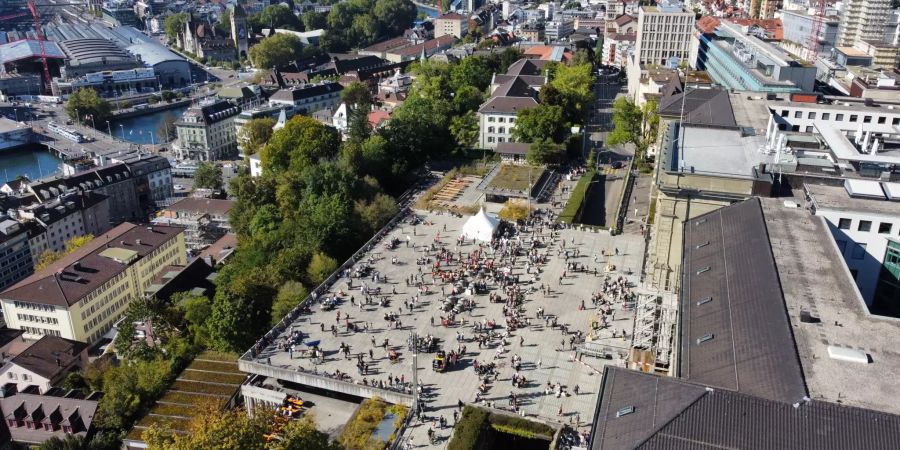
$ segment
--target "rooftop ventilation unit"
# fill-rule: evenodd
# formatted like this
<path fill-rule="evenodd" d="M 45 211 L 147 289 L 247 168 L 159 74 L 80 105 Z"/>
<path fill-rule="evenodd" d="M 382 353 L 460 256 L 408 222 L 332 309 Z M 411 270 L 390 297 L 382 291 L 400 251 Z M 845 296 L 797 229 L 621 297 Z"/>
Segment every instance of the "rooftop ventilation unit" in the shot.
<path fill-rule="evenodd" d="M 710 333 L 700 337 L 696 340 L 696 344 L 699 345 L 703 343 L 707 342 L 713 339 L 715 335 Z"/>
<path fill-rule="evenodd" d="M 617 418 L 625 416 L 631 414 L 635 412 L 635 407 L 633 406 L 627 406 L 620 409 L 616 412 L 616 416 Z"/>

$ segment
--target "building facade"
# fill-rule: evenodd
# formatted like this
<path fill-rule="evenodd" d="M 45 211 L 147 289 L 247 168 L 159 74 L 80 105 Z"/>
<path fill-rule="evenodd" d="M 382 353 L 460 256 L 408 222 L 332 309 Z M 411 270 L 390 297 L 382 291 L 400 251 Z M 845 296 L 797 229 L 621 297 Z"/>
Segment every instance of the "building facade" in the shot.
<path fill-rule="evenodd" d="M 809 45 L 813 31 L 815 17 L 803 11 L 782 10 L 781 15 L 783 26 L 783 38 L 780 45 L 783 49 L 796 56 L 808 61 L 813 59 Z M 840 19 L 836 16 L 826 16 L 822 22 L 818 35 L 818 55 L 828 55 L 838 42 Z"/>
<path fill-rule="evenodd" d="M 643 6 L 639 9 L 638 18 L 638 30 L 635 51 L 635 59 L 638 64 L 657 64 L 665 66 L 673 62 L 677 64 L 688 59 L 694 27 L 694 12 L 684 11 L 680 4 L 674 3 L 660 3 L 655 6 Z"/>
<path fill-rule="evenodd" d="M 24 330 L 24 337 L 36 339 L 48 335 L 89 343 L 94 343 L 109 330 L 122 316 L 131 302 L 139 298 L 150 283 L 166 266 L 187 264 L 183 227 L 155 226 L 144 227 L 129 223 L 124 223 L 95 239 L 81 248 L 0 293 L 0 304 L 9 327 Z"/>
<path fill-rule="evenodd" d="M 458 39 L 463 38 L 468 32 L 468 17 L 457 13 L 449 13 L 438 17 L 434 22 L 435 36 L 452 35 Z"/>
<path fill-rule="evenodd" d="M 4 213 L 0 213 L 0 289 L 4 289 L 9 286 L 33 273 L 33 259 L 31 250 L 29 245 L 28 232 L 21 223 L 12 219 Z"/>
<path fill-rule="evenodd" d="M 332 82 L 322 82 L 324 83 L 281 89 L 273 94 L 269 99 L 269 106 L 281 108 L 289 107 L 300 113 L 307 114 L 311 114 L 316 111 L 336 108 L 341 102 L 341 92 L 344 88 L 340 84 Z"/>
<path fill-rule="evenodd" d="M 190 107 L 175 124 L 177 135 L 177 141 L 172 147 L 178 159 L 202 161 L 213 161 L 230 158 L 237 155 L 236 131 L 234 121 L 241 108 L 223 100 L 214 101 Z"/>
<path fill-rule="evenodd" d="M 886 26 L 891 15 L 890 13 L 892 4 L 891 0 L 847 0 L 840 17 L 840 46 L 847 47 L 853 47 L 860 41 L 866 40 L 877 41 L 883 38 Z"/>

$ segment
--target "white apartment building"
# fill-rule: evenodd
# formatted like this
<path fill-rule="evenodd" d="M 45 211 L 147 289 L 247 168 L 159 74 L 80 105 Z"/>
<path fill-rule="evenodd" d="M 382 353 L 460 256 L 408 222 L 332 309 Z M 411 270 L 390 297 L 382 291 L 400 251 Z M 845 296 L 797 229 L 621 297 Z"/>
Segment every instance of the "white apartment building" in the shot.
<path fill-rule="evenodd" d="M 513 141 L 512 135 L 518 112 L 522 110 L 537 106 L 537 102 L 531 97 L 499 97 L 488 100 L 479 110 L 480 148 L 495 149 L 499 143 Z"/>
<path fill-rule="evenodd" d="M 575 29 L 573 19 L 561 18 L 545 23 L 545 39 L 549 42 L 557 41 L 566 37 L 573 33 Z"/>
<path fill-rule="evenodd" d="M 261 158 L 259 153 L 255 153 L 257 154 L 250 155 L 249 159 L 250 161 L 250 173 L 252 177 L 257 177 L 261 176 L 263 171 L 262 168 Z"/>
<path fill-rule="evenodd" d="M 890 13 L 892 4 L 891 0 L 845 0 L 843 9 L 840 15 L 840 31 L 839 46 L 848 47 L 853 47 L 862 40 L 879 41 L 883 39 L 886 26 L 891 15 Z"/>
<path fill-rule="evenodd" d="M 638 32 L 635 50 L 635 61 L 639 64 L 652 64 L 665 65 L 676 58 L 678 62 L 685 61 L 689 58 L 695 20 L 693 12 L 683 10 L 681 3 L 666 3 L 662 2 L 655 6 L 643 6 L 639 9 L 638 20 Z"/>
<path fill-rule="evenodd" d="M 340 84 L 333 82 L 325 82 L 320 84 L 310 85 L 280 89 L 269 98 L 269 106 L 274 107 L 293 107 L 296 112 L 302 114 L 311 114 L 320 110 L 337 108 L 341 101 L 341 92 L 343 88 Z"/>

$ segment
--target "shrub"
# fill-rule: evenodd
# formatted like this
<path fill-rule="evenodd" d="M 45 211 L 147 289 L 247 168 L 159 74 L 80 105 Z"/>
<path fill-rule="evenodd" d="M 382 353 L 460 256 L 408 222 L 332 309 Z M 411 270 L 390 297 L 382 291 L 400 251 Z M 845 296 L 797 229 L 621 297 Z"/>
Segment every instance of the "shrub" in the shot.
<path fill-rule="evenodd" d="M 467 405 L 464 409 L 460 419 L 455 426 L 453 435 L 448 445 L 448 450 L 469 450 L 477 448 L 478 444 L 482 440 L 487 429 L 489 413 L 485 410 Z"/>
<path fill-rule="evenodd" d="M 337 440 L 346 450 L 363 450 L 371 448 L 380 448 L 384 446 L 379 443 L 370 443 L 372 435 L 384 417 L 388 409 L 388 404 L 376 396 L 362 402 L 353 418 L 347 424 Z"/>
<path fill-rule="evenodd" d="M 577 220 L 589 187 L 596 175 L 596 171 L 589 170 L 579 181 L 573 189 L 569 199 L 559 217 L 560 222 L 571 224 Z"/>
<path fill-rule="evenodd" d="M 504 220 L 512 222 L 515 222 L 527 219 L 530 213 L 530 209 L 528 205 L 520 201 L 508 200 L 504 205 L 504 206 L 499 213 L 499 217 Z"/>

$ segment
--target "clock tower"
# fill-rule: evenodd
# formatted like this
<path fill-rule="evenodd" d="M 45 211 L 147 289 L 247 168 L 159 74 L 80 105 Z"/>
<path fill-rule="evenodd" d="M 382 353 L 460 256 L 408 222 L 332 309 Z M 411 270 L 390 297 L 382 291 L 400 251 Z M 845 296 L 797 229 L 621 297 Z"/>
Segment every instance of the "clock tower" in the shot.
<path fill-rule="evenodd" d="M 238 57 L 242 59 L 247 58 L 248 54 L 249 40 L 249 30 L 247 24 L 247 18 L 246 13 L 240 4 L 241 3 L 237 3 L 232 10 L 231 25 L 231 36 L 237 51 Z"/>

